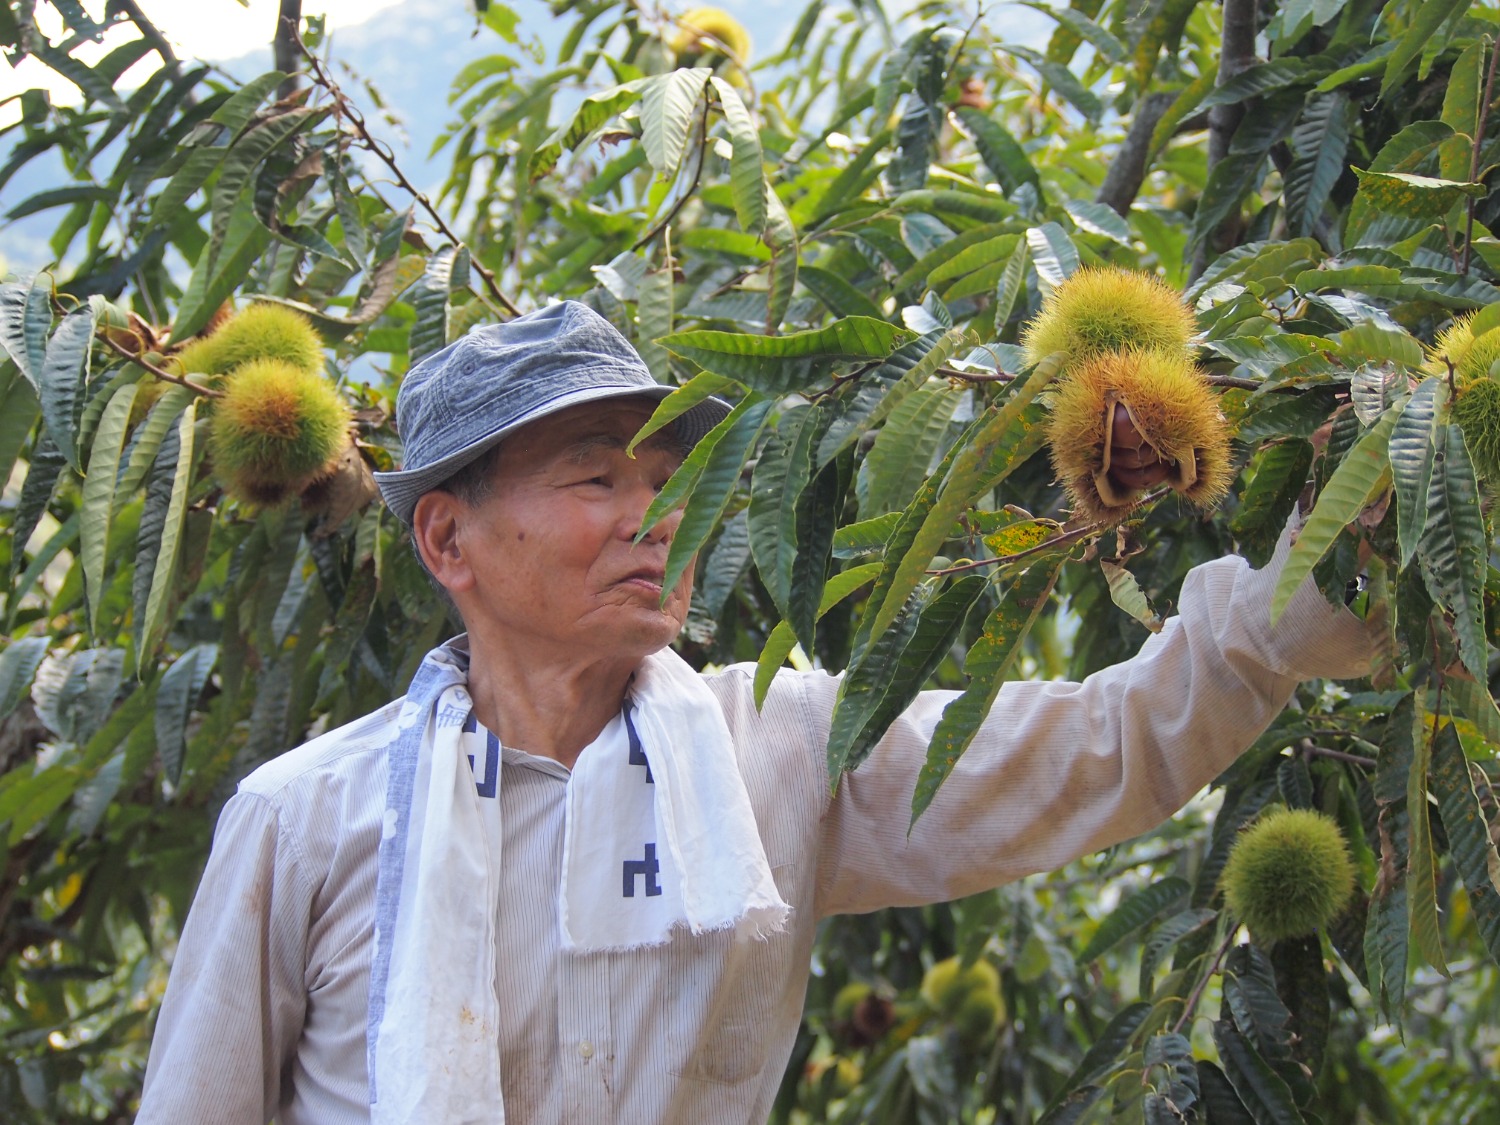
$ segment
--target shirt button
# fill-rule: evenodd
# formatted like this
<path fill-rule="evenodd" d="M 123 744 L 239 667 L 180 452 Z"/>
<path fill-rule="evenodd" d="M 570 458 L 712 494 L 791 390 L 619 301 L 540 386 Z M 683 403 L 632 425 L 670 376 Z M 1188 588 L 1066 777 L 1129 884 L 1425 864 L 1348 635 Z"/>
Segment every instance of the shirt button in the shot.
<path fill-rule="evenodd" d="M 578 1047 L 578 1052 L 581 1057 L 586 1060 L 592 1057 L 594 1053 L 594 1047 L 590 1040 L 585 1039 L 579 1042 Z"/>

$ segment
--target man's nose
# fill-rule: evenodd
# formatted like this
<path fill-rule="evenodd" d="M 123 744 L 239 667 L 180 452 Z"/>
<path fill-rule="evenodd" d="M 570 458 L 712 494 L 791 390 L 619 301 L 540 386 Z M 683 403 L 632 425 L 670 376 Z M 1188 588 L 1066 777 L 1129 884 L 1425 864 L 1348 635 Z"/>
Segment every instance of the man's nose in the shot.
<path fill-rule="evenodd" d="M 624 507 L 620 528 L 623 537 L 633 540 L 641 530 L 643 521 L 659 493 L 657 488 L 649 481 L 640 481 L 625 490 L 628 500 Z M 669 545 L 682 519 L 684 510 L 680 504 L 653 526 L 641 539 L 642 543 Z"/>

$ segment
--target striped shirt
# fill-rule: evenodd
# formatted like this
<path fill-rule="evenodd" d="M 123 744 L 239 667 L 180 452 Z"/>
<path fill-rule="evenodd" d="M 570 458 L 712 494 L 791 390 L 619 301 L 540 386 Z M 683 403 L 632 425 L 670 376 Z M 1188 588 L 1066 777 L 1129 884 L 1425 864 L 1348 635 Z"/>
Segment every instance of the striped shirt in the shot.
<path fill-rule="evenodd" d="M 705 678 L 722 706 L 777 888 L 794 910 L 788 930 L 765 941 L 736 940 L 732 933 L 678 934 L 666 945 L 628 952 L 574 953 L 560 949 L 558 910 L 567 768 L 507 747 L 500 756 L 504 868 L 495 980 L 503 1018 L 497 1043 L 508 1123 L 757 1124 L 767 1117 L 798 1028 L 817 921 L 831 914 L 948 900 L 1056 866 L 1151 829 L 1222 771 L 1274 719 L 1301 678 L 1361 676 L 1369 655 L 1359 623 L 1306 584 L 1274 630 L 1267 621 L 1275 575 L 1230 557 L 1195 569 L 1183 585 L 1180 613 L 1133 658 L 1078 683 L 1016 682 L 1005 685 L 986 725 L 908 838 L 909 801 L 931 732 L 953 692 L 925 692 L 894 724 L 866 763 L 829 796 L 823 753 L 838 680 L 821 672 L 779 674 L 761 711 L 753 706 L 753 666 L 737 665 Z M 351 1125 L 368 1122 L 365 1032 L 376 865 L 386 787 L 384 754 L 400 701 L 271 761 L 245 780 L 221 816 L 211 857 L 180 941 L 155 1035 L 138 1124 Z"/>

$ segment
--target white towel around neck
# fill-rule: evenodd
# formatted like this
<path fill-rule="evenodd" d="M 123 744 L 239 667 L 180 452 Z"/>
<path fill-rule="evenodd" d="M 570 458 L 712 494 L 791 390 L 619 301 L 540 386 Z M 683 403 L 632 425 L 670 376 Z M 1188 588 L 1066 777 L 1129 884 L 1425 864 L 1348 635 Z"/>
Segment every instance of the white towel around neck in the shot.
<path fill-rule="evenodd" d="M 390 748 L 387 808 L 380 847 L 367 1035 L 373 1125 L 428 1121 L 457 1125 L 499 1125 L 504 1121 L 499 1052 L 500 999 L 495 991 L 496 921 L 505 904 L 499 901 L 501 840 L 498 766 L 469 760 L 463 732 L 470 719 L 466 652 L 450 643 L 427 654 L 403 704 Z M 626 950 L 667 942 L 678 928 L 695 933 L 733 928 L 758 938 L 783 929 L 790 911 L 774 885 L 723 715 L 713 695 L 695 672 L 669 649 L 648 657 L 635 674 L 625 711 L 582 753 L 568 782 L 560 911 L 565 949 Z"/>

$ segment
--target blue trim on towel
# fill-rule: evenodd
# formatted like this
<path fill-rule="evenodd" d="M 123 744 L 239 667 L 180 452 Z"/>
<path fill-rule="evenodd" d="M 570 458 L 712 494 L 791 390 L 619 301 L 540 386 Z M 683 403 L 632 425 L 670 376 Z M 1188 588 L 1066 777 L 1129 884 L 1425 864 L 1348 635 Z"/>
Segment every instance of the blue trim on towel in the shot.
<path fill-rule="evenodd" d="M 388 781 L 385 811 L 397 813 L 394 831 L 387 837 L 382 818 L 382 837 L 379 845 L 374 927 L 375 937 L 367 1013 L 367 1063 L 370 1105 L 377 1104 L 376 1049 L 379 1029 L 385 1011 L 393 937 L 397 922 L 409 832 L 412 800 L 423 738 L 434 707 L 444 690 L 465 680 L 461 670 L 428 654 L 414 676 L 403 707 L 416 707 L 417 715 L 409 725 L 399 731 L 388 747 Z"/>

